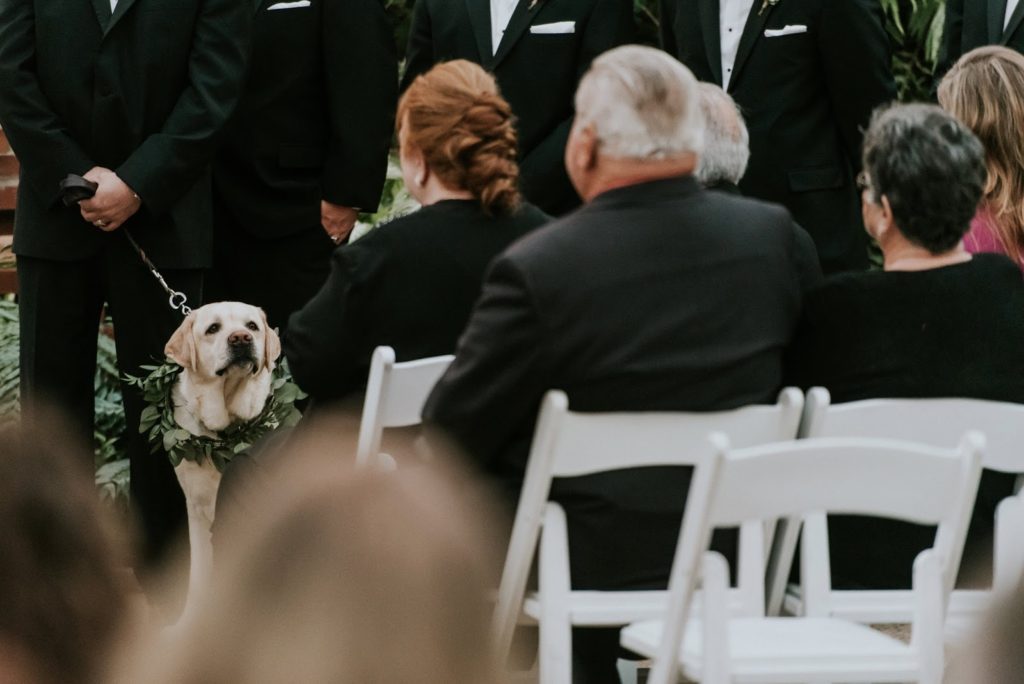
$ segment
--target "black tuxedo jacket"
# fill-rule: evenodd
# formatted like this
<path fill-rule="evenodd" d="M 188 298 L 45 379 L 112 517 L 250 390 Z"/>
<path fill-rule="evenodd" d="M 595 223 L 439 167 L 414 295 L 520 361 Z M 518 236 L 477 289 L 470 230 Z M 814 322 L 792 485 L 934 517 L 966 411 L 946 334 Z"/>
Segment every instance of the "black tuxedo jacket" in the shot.
<path fill-rule="evenodd" d="M 412 20 L 403 89 L 416 77 L 438 63 L 459 58 L 475 62 L 495 74 L 503 95 L 518 119 L 518 128 L 522 186 L 526 198 L 550 214 L 561 214 L 580 204 L 564 168 L 564 151 L 574 112 L 574 97 L 577 83 L 595 57 L 613 47 L 631 42 L 634 36 L 633 3 L 629 0 L 520 0 L 495 55 L 492 48 L 490 0 L 417 0 Z M 540 34 L 531 32 L 531 27 L 558 22 L 576 22 L 573 33 Z"/>
<path fill-rule="evenodd" d="M 742 110 L 750 132 L 751 161 L 740 187 L 746 195 L 784 204 L 815 241 L 825 272 L 867 266 L 866 242 L 854 178 L 861 166 L 860 155 L 862 132 L 874 108 L 896 97 L 890 62 L 890 51 L 878 0 L 784 0 L 761 11 L 763 0 L 755 0 L 741 39 L 728 90 Z M 687 65 L 700 80 L 722 84 L 719 9 L 718 0 L 662 0 L 663 47 Z M 765 31 L 788 27 L 807 27 L 805 32 L 766 38 Z"/>
<path fill-rule="evenodd" d="M 483 469 L 505 483 L 514 497 L 521 486 L 540 400 L 548 389 L 563 389 L 575 411 L 719 410 L 773 401 L 782 383 L 783 355 L 800 313 L 803 291 L 821 278 L 812 242 L 782 207 L 701 189 L 692 178 L 675 178 L 607 191 L 579 210 L 517 242 L 494 262 L 451 367 L 434 389 L 423 414 L 428 421 L 448 431 Z M 595 588 L 665 582 L 687 489 L 689 469 L 644 469 L 556 482 L 552 496 L 565 505 L 569 518 L 575 587 Z"/>
<path fill-rule="evenodd" d="M 14 247 L 18 254 L 57 260 L 79 260 L 95 254 L 108 240 L 125 239 L 115 233 L 105 234 L 84 222 L 76 208 L 64 208 L 58 201 L 58 184 L 67 173 L 82 174 L 97 165 L 112 168 L 141 197 L 143 208 L 125 224 L 160 267 L 193 268 L 210 264 L 211 228 L 209 164 L 215 148 L 215 137 L 229 117 L 241 91 L 253 6 L 236 0 L 120 0 L 112 17 L 108 0 L 1 0 L 0 5 L 0 120 L 21 163 Z"/>
<path fill-rule="evenodd" d="M 940 78 L 964 54 L 975 48 L 988 45 L 1001 45 L 1009 47 L 1019 52 L 1024 52 L 1024 3 L 1019 3 L 1008 25 L 1004 26 L 1005 12 L 1008 0 L 947 0 L 942 53 L 936 73 Z"/>
<path fill-rule="evenodd" d="M 258 0 L 248 80 L 239 108 L 226 129 L 225 142 L 216 159 L 214 180 L 217 199 L 237 226 L 261 237 L 279 237 L 320 225 L 320 199 L 373 212 L 377 208 L 385 178 L 397 99 L 398 65 L 391 26 L 380 0 L 314 0 L 307 6 L 272 9 L 279 0 Z"/>

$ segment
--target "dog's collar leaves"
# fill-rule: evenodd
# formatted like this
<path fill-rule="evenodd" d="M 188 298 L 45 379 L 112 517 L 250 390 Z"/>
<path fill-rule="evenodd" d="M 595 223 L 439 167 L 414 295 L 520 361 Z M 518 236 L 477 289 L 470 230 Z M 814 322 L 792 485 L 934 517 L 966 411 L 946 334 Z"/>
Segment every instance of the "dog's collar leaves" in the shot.
<path fill-rule="evenodd" d="M 164 450 L 175 467 L 184 459 L 200 463 L 208 458 L 221 473 L 235 455 L 245 451 L 275 429 L 295 426 L 302 416 L 294 402 L 307 397 L 292 380 L 283 358 L 273 372 L 272 389 L 262 412 L 251 420 L 232 424 L 213 438 L 193 435 L 180 427 L 174 419 L 175 406 L 172 397 L 173 387 L 182 368 L 169 360 L 158 366 L 141 366 L 148 374 L 144 378 L 125 376 L 128 385 L 140 388 L 147 406 L 142 412 L 139 429 L 140 433 L 147 434 L 153 453 Z"/>

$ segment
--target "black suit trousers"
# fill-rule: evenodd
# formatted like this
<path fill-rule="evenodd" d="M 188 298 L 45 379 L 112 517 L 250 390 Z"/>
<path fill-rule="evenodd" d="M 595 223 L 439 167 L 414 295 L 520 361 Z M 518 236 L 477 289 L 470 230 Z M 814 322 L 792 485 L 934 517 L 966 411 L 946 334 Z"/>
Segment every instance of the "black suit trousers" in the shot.
<path fill-rule="evenodd" d="M 336 247 L 320 224 L 314 225 L 282 237 L 264 238 L 255 236 L 218 209 L 215 213 L 214 265 L 206 280 L 204 291 L 204 302 L 241 301 L 262 308 L 267 315 L 270 326 L 284 332 L 290 315 L 301 308 L 320 290 L 329 275 L 331 255 Z"/>
<path fill-rule="evenodd" d="M 74 438 L 82 448 L 91 451 L 94 419 L 94 384 L 98 322 L 105 302 L 115 322 L 118 370 L 122 374 L 140 375 L 140 366 L 164 360 L 163 346 L 182 320 L 180 314 L 168 308 L 168 298 L 123 235 L 111 234 L 98 254 L 85 260 L 63 261 L 18 256 L 21 345 L 21 394 L 26 410 L 42 403 L 65 413 L 77 432 Z M 151 453 L 146 437 L 137 431 L 144 400 L 138 392 L 122 385 L 127 426 L 124 439 L 131 465 L 131 501 L 144 535 L 146 560 L 157 561 L 181 528 L 185 517 L 184 498 L 165 453 Z M 192 305 L 200 300 L 203 276 L 200 270 L 166 270 L 162 273 L 172 288 L 185 293 Z"/>

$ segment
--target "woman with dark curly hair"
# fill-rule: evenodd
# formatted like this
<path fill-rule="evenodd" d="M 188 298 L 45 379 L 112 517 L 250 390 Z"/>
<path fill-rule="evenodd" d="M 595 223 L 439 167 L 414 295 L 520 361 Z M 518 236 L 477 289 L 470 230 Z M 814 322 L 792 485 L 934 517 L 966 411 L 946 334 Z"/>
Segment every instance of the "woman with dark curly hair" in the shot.
<path fill-rule="evenodd" d="M 362 239 L 335 251 L 330 276 L 321 291 L 290 319 L 283 350 L 298 384 L 320 404 L 347 398 L 364 387 L 373 349 L 380 344 L 394 347 L 399 361 L 452 353 L 477 297 L 487 264 L 511 243 L 548 220 L 548 216 L 519 198 L 514 121 L 509 106 L 499 93 L 493 78 L 477 65 L 461 60 L 440 64 L 414 81 L 400 101 L 397 119 L 403 177 L 410 192 L 424 208 L 377 229 Z"/>
<path fill-rule="evenodd" d="M 901 105 L 876 112 L 863 144 L 862 209 L 866 230 L 881 245 L 885 270 L 834 276 L 808 294 L 799 328 L 789 355 L 789 381 L 802 387 L 825 386 L 835 403 L 874 398 L 927 398 L 958 397 L 1024 403 L 1024 283 L 1015 263 L 1000 254 L 970 254 L 963 243 L 986 186 L 986 155 L 981 142 L 964 124 L 934 105 Z M 834 585 L 838 588 L 889 588 L 910 586 L 910 570 L 917 552 L 932 545 L 935 529 L 876 519 L 834 517 L 829 520 Z M 987 472 L 983 476 L 965 558 L 985 552 L 980 546 L 991 535 L 995 504 L 1012 491 L 1013 477 Z"/>

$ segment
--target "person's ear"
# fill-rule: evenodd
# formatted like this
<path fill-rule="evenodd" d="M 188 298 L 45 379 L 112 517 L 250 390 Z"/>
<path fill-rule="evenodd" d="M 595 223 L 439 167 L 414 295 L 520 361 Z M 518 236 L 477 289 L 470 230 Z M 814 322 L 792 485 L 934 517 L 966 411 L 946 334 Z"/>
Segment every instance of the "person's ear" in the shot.
<path fill-rule="evenodd" d="M 198 368 L 196 344 L 193 333 L 195 320 L 195 314 L 191 312 L 178 327 L 165 346 L 165 355 L 180 366 L 192 372 L 197 372 Z"/>

